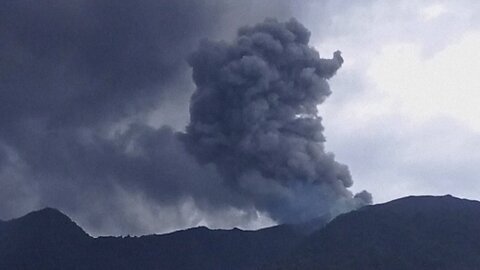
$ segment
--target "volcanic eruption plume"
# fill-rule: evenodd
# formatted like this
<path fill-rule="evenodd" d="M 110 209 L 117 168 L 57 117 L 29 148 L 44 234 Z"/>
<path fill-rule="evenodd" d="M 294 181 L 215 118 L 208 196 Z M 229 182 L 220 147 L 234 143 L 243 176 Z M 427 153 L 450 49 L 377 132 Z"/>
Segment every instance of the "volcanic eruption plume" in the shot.
<path fill-rule="evenodd" d="M 336 161 L 332 153 L 325 152 L 323 129 L 317 107 L 331 94 L 327 80 L 333 76 L 343 63 L 340 51 L 335 52 L 332 59 L 322 59 L 317 51 L 309 45 L 310 32 L 301 24 L 294 19 L 284 23 L 269 19 L 252 27 L 243 27 L 238 31 L 238 35 L 232 43 L 203 41 L 189 59 L 196 88 L 191 100 L 190 111 L 190 122 L 182 138 L 190 152 L 203 164 L 213 163 L 223 178 L 224 185 L 250 199 L 257 209 L 265 212 L 278 222 L 298 222 L 325 215 L 333 215 L 371 203 L 371 196 L 366 190 L 354 196 L 347 188 L 353 183 L 347 166 Z"/>
<path fill-rule="evenodd" d="M 9 31 L 1 31 L 0 72 L 0 157 L 0 219 L 8 219 L 45 206 L 59 208 L 78 220 L 93 235 L 157 233 L 194 226 L 254 228 L 272 223 L 268 217 L 278 222 L 298 222 L 325 215 L 333 216 L 368 203 L 371 196 L 365 192 L 355 196 L 347 189 L 352 183 L 347 167 L 335 161 L 334 156 L 325 152 L 323 130 L 317 108 L 330 94 L 327 79 L 333 76 L 343 61 L 338 51 L 331 59 L 321 59 L 316 51 L 308 45 L 310 33 L 295 19 L 285 23 L 269 20 L 252 27 L 241 28 L 232 43 L 204 41 L 189 58 L 196 87 L 190 102 L 190 121 L 184 132 L 177 131 L 185 121 L 182 112 L 192 85 L 184 59 L 198 44 L 198 37 L 215 35 L 216 24 L 223 32 L 232 26 L 222 25 L 221 11 L 231 8 L 206 1 L 173 1 L 72 1 L 0 1 L 0 25 Z"/>

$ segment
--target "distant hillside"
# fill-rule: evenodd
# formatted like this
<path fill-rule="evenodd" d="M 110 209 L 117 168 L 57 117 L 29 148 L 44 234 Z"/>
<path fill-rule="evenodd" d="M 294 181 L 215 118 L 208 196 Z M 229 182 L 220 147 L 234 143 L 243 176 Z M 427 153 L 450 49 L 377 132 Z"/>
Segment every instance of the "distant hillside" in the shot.
<path fill-rule="evenodd" d="M 234 269 L 251 269 L 279 259 L 293 249 L 305 235 L 294 225 L 282 225 L 256 231 L 243 231 L 238 229 L 228 230 L 211 230 L 204 227 L 195 228 L 163 235 L 153 235 L 138 237 L 105 237 L 95 238 L 91 237 L 65 215 L 55 209 L 47 208 L 10 221 L 0 224 L 0 269 L 99 269 L 106 270 L 139 269 L 143 270 L 154 269 Z"/>
<path fill-rule="evenodd" d="M 480 202 L 459 199 L 449 196 L 436 197 L 430 196 L 421 196 L 403 198 L 384 204 L 368 206 L 356 211 L 339 216 L 331 222 L 323 229 L 314 233 L 287 259 L 282 260 L 269 269 L 304 269 L 341 270 L 354 269 L 423 270 L 469 270 L 480 269 Z"/>
<path fill-rule="evenodd" d="M 449 196 L 436 197 L 430 196 L 400 198 L 388 203 L 370 206 L 339 216 L 322 228 L 322 219 L 299 225 L 282 225 L 256 231 L 228 230 L 212 230 L 202 227 L 161 235 L 153 235 L 138 237 L 107 237 L 93 238 L 86 233 L 69 218 L 57 210 L 49 208 L 34 212 L 17 219 L 0 222 L 0 269 L 46 269 L 51 270 L 60 269 L 147 270 L 151 269 L 174 270 L 215 270 L 272 269 L 373 270 L 377 269 L 398 270 L 480 270 L 480 202 L 459 199 Z"/>
<path fill-rule="evenodd" d="M 23 217 L 0 224 L 0 269 L 79 269 L 76 264 L 88 258 L 88 254 L 84 252 L 90 245 L 93 239 L 78 226 L 66 216 L 54 209 L 48 208 L 43 210 L 30 213 Z"/>

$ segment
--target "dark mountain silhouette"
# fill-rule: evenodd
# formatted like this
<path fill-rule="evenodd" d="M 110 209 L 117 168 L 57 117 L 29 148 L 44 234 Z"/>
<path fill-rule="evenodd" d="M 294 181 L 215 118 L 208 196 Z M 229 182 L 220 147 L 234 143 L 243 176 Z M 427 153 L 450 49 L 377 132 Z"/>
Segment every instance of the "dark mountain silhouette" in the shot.
<path fill-rule="evenodd" d="M 57 210 L 48 208 L 8 221 L 0 221 L 0 269 L 167 269 L 234 269 L 363 269 L 410 269 L 447 270 L 480 269 L 480 202 L 459 199 L 449 196 L 436 197 L 430 196 L 400 198 L 388 203 L 370 206 L 339 216 L 321 229 L 313 230 L 323 226 L 323 218 L 304 224 L 277 226 L 256 231 L 230 230 L 211 230 L 204 227 L 195 228 L 162 235 L 153 235 L 138 237 L 91 237 L 69 218 Z"/>
<path fill-rule="evenodd" d="M 350 269 L 380 269 L 441 270 L 445 269 L 466 270 L 480 269 L 480 202 L 460 199 L 448 195 L 440 197 L 428 196 L 408 197 L 382 204 L 370 206 L 339 216 L 322 229 L 313 234 L 287 259 L 279 262 L 269 269 L 333 269 L 337 270 Z"/>
<path fill-rule="evenodd" d="M 186 269 L 251 269 L 279 259 L 292 250 L 305 236 L 301 227 L 293 225 L 282 225 L 255 231 L 245 231 L 237 229 L 227 230 L 213 230 L 203 227 L 195 228 L 162 235 L 153 235 L 138 237 L 104 237 L 94 238 L 90 236 L 66 216 L 57 210 L 47 208 L 29 214 L 23 217 L 6 222 L 0 223 L 0 269 L 135 269 L 173 269 L 177 270 Z"/>
<path fill-rule="evenodd" d="M 30 213 L 23 217 L 5 222 L 0 226 L 0 269 L 75 269 L 76 265 L 86 258 L 87 254 L 83 252 L 91 241 L 92 238 L 87 234 L 69 218 L 57 210 L 51 208 L 47 208 L 42 210 Z"/>

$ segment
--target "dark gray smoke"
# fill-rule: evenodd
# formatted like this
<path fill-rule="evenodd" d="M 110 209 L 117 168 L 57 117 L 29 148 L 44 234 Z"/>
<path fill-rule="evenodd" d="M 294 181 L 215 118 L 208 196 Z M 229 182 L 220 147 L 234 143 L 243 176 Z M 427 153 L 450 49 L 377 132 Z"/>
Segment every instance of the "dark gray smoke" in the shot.
<path fill-rule="evenodd" d="M 237 149 L 224 149 L 231 152 L 212 157 L 222 151 L 218 145 L 211 147 L 212 153 L 208 153 L 203 136 L 191 128 L 211 117 L 218 118 L 220 113 L 211 114 L 197 99 L 201 96 L 195 93 L 192 120 L 188 135 L 182 134 L 170 127 L 159 125 L 170 118 L 177 120 L 171 124 L 183 127 L 188 115 L 186 104 L 193 89 L 189 66 L 184 59 L 198 46 L 199 38 L 224 36 L 239 24 L 258 19 L 266 14 L 275 15 L 290 14 L 290 1 L 284 0 L 259 4 L 255 1 L 177 0 L 70 0 L 20 1 L 0 1 L 0 219 L 8 219 L 45 206 L 60 208 L 94 234 L 139 234 L 165 231 L 202 224 L 220 227 L 247 225 L 262 219 L 258 213 L 267 213 L 281 222 L 311 217 L 341 205 L 337 201 L 344 200 L 350 204 L 355 201 L 348 192 L 342 197 L 328 188 L 335 185 L 306 185 L 314 178 L 292 181 L 294 174 L 302 175 L 306 170 L 281 167 L 277 173 L 275 167 L 282 166 L 282 156 L 272 159 L 272 140 L 260 141 L 261 136 L 252 136 L 252 140 L 229 140 L 229 146 L 241 141 L 260 144 L 265 150 L 247 145 L 242 157 L 234 157 L 241 152 Z M 283 127 L 284 131 L 293 134 L 311 121 L 311 132 L 317 132 L 317 121 L 304 113 L 294 113 L 299 120 Z M 336 70 L 335 61 L 317 59 L 308 66 L 324 77 Z M 217 76 L 219 72 L 195 69 L 196 80 L 205 80 L 208 75 Z M 203 50 L 209 51 L 210 46 L 220 46 L 218 53 L 233 52 L 228 45 L 205 43 Z M 224 110 L 226 117 L 235 117 L 238 111 L 218 106 L 219 102 L 210 102 L 220 110 Z M 270 52 L 259 53 L 260 47 L 244 44 L 245 49 L 265 58 Z M 307 156 L 292 152 L 291 166 L 301 166 L 301 159 Z M 247 136 L 247 130 L 255 130 L 234 120 L 230 132 L 236 127 L 246 130 L 238 136 Z M 251 40 L 256 30 L 243 29 L 245 41 Z M 257 110 L 258 117 L 263 117 L 262 104 L 248 103 Z M 209 80 L 228 85 L 237 79 L 224 77 L 225 82 L 215 78 Z M 299 99 L 296 105 L 291 98 L 292 111 L 304 106 Z M 265 72 L 271 70 L 273 54 L 265 64 Z M 198 64 L 203 53 L 197 53 L 190 61 Z M 282 138 L 283 142 L 302 144 L 302 134 L 298 141 Z M 231 169 L 225 165 L 230 159 L 237 163 Z M 286 59 L 278 58 L 278 66 L 287 65 Z M 236 75 L 233 64 L 225 74 Z M 309 74 L 306 70 L 302 83 L 308 83 Z M 265 122 L 252 117 L 252 125 Z M 284 149 L 293 151 L 295 147 L 285 145 Z M 334 163 L 333 158 L 325 158 L 324 162 Z M 208 56 L 208 62 L 221 58 Z M 258 61 L 253 57 L 250 61 L 254 66 Z M 232 97 L 224 101 L 230 103 L 237 97 Z M 282 49 L 286 41 L 278 41 Z M 246 101 L 235 106 L 246 106 Z M 278 98 L 287 98 L 286 92 Z M 234 57 L 222 57 L 226 61 Z M 288 72 L 284 68 L 276 71 Z"/>
<path fill-rule="evenodd" d="M 166 92 L 190 92 L 184 87 L 175 87 L 187 67 L 183 60 L 197 42 L 198 38 L 209 33 L 217 19 L 220 6 L 213 6 L 201 1 L 142 0 L 138 1 L 123 0 L 113 1 L 78 0 L 70 1 L 49 0 L 43 1 L 24 0 L 20 1 L 0 1 L 0 53 L 1 65 L 0 74 L 1 90 L 0 122 L 8 125 L 27 118 L 45 119 L 50 128 L 64 127 L 101 125 L 151 109 L 163 100 Z"/>
<path fill-rule="evenodd" d="M 131 233 L 136 234 L 159 232 L 202 224 L 231 227 L 246 224 L 255 219 L 255 208 L 241 195 L 225 189 L 221 184 L 216 169 L 200 166 L 177 139 L 175 131 L 168 127 L 152 126 L 150 119 L 152 111 L 161 111 L 156 116 L 161 124 L 167 118 L 180 115 L 178 126 L 187 121 L 188 109 L 185 105 L 192 91 L 190 71 L 185 59 L 197 45 L 201 37 L 216 36 L 238 26 L 230 24 L 222 17 L 229 13 L 228 20 L 244 20 L 262 17 L 266 9 L 271 15 L 288 11 L 282 0 L 260 6 L 248 1 L 237 2 L 209 0 L 73 0 L 17 1 L 0 1 L 0 219 L 8 219 L 45 206 L 60 208 L 72 217 L 93 234 Z M 253 8 L 257 11 L 256 17 L 249 17 Z"/>
<path fill-rule="evenodd" d="M 22 0 L 0 2 L 0 218 L 8 219 L 45 206 L 60 208 L 78 220 L 91 231 L 110 233 L 143 233 L 170 227 L 161 224 L 153 229 L 144 226 L 143 207 L 165 219 L 176 220 L 171 227 L 192 226 L 191 222 L 176 218 L 162 209 L 180 205 L 198 187 L 189 184 L 194 176 L 183 170 L 186 165 L 201 178 L 209 173 L 197 173 L 195 162 L 184 151 L 169 128 L 157 129 L 146 125 L 145 115 L 158 108 L 170 103 L 171 97 L 190 96 L 192 79 L 185 80 L 189 71 L 185 58 L 198 43 L 199 38 L 215 34 L 215 28 L 224 6 L 210 1 L 172 0 L 74 0 L 70 1 L 56 0 Z M 140 199 L 125 203 L 133 194 Z M 180 112 L 186 108 L 175 108 Z M 155 205 L 163 206 L 160 211 Z"/>
<path fill-rule="evenodd" d="M 322 59 L 314 48 L 309 46 L 310 32 L 295 19 L 282 23 L 270 18 L 263 22 L 252 27 L 241 28 L 234 43 L 204 41 L 189 60 L 197 88 L 191 99 L 190 119 L 185 140 L 190 150 L 202 164 L 214 163 L 223 177 L 225 185 L 252 200 L 257 208 L 268 213 L 276 220 L 283 222 L 296 222 L 323 215 L 336 213 L 371 203 L 371 198 L 366 191 L 354 196 L 347 188 L 353 184 L 348 167 L 336 162 L 333 153 L 325 153 L 323 129 L 317 108 L 331 93 L 327 80 L 332 77 L 344 62 L 339 51 L 335 52 L 332 59 Z"/>

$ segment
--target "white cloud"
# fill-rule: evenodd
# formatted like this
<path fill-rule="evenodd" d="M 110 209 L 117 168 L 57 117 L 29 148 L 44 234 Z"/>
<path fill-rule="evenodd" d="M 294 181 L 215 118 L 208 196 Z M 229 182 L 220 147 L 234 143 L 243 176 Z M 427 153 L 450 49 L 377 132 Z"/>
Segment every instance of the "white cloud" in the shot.
<path fill-rule="evenodd" d="M 427 21 L 435 19 L 447 12 L 447 9 L 443 4 L 437 3 L 429 6 L 428 6 L 422 10 L 421 15 L 424 20 Z"/>
<path fill-rule="evenodd" d="M 375 202 L 381 202 L 413 194 L 447 194 L 474 199 L 480 198 L 480 166 L 480 102 L 480 50 L 480 32 L 477 19 L 472 15 L 480 9 L 475 1 L 448 2 L 434 1 L 399 1 L 393 4 L 375 1 L 370 5 L 347 9 L 336 15 L 332 32 L 328 37 L 314 39 L 314 43 L 326 57 L 334 49 L 342 49 L 346 64 L 331 81 L 333 95 L 319 108 L 326 127 L 327 149 L 335 153 L 338 160 L 350 166 L 355 183 L 353 187 L 354 192 L 366 189 L 373 193 Z"/>
<path fill-rule="evenodd" d="M 413 44 L 398 44 L 386 46 L 379 56 L 375 58 L 368 72 L 369 77 L 375 84 L 378 90 L 390 99 L 395 101 L 396 107 L 391 109 L 409 116 L 412 120 L 423 121 L 439 115 L 451 117 L 480 132 L 480 79 L 478 72 L 480 68 L 480 32 L 470 32 L 432 57 L 427 59 L 422 56 L 420 46 Z"/>

